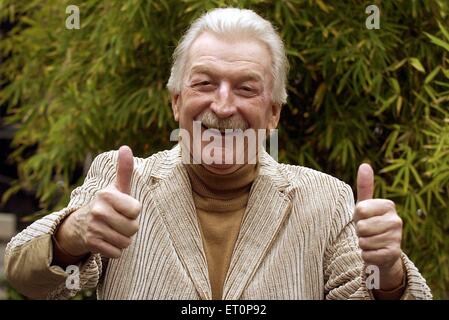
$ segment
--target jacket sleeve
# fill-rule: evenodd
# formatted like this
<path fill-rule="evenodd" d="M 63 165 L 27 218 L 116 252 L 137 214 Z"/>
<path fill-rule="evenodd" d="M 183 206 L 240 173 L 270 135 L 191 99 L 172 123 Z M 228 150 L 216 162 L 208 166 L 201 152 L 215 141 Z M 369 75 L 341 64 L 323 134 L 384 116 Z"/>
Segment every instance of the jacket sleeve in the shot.
<path fill-rule="evenodd" d="M 75 290 L 73 285 L 66 286 L 69 273 L 59 266 L 51 265 L 53 257 L 53 249 L 52 236 L 62 220 L 73 212 L 90 202 L 98 191 L 104 188 L 112 182 L 115 177 L 115 160 L 118 154 L 114 151 L 101 154 L 94 159 L 83 185 L 72 191 L 68 206 L 60 211 L 54 212 L 36 221 L 24 230 L 12 238 L 6 249 L 4 263 L 4 268 L 7 281 L 18 291 L 28 297 L 35 299 L 67 299 L 75 295 L 78 291 L 97 287 L 102 271 L 102 260 L 99 254 L 92 254 L 77 266 L 79 270 L 79 287 Z"/>
<path fill-rule="evenodd" d="M 325 295 L 326 299 L 374 299 L 372 291 L 366 287 L 364 268 L 364 263 L 361 257 L 361 250 L 358 245 L 358 239 L 352 219 L 354 208 L 354 200 L 352 190 L 348 185 L 344 184 L 342 189 L 332 218 L 333 220 L 331 234 L 324 258 L 324 263 Z M 425 300 L 432 299 L 432 294 L 423 277 L 410 259 L 402 252 L 402 261 L 405 268 L 406 280 L 406 286 L 401 299 L 414 300 Z"/>

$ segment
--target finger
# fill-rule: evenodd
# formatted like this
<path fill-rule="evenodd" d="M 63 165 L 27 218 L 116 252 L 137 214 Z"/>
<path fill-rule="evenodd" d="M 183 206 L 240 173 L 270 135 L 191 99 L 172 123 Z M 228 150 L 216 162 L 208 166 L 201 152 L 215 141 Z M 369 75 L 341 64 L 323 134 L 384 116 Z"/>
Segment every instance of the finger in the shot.
<path fill-rule="evenodd" d="M 119 258 L 121 255 L 121 249 L 117 248 L 114 246 L 101 239 L 95 238 L 97 239 L 92 239 L 89 244 L 89 248 L 92 253 L 99 253 L 104 256 L 108 258 Z"/>
<path fill-rule="evenodd" d="M 364 250 L 361 252 L 361 256 L 366 265 L 375 265 L 379 267 L 385 267 L 387 262 L 388 263 L 396 261 L 399 256 L 400 258 L 401 250 L 398 246 L 397 248 L 384 248 L 376 250 Z"/>
<path fill-rule="evenodd" d="M 138 231 L 139 227 L 137 220 L 127 218 L 127 217 L 113 210 L 113 211 L 109 213 L 108 218 L 106 222 L 108 226 L 117 232 L 127 237 L 131 237 L 132 236 Z"/>
<path fill-rule="evenodd" d="M 122 249 L 124 249 L 128 247 L 131 243 L 131 238 L 125 236 L 114 230 L 108 226 L 104 226 L 106 227 L 102 229 L 101 234 L 101 238 L 106 242 L 117 248 Z"/>
<path fill-rule="evenodd" d="M 381 216 L 388 213 L 396 212 L 395 205 L 393 201 L 386 199 L 368 199 L 370 200 L 365 200 L 357 203 L 355 206 L 353 221 L 357 223 L 360 220 L 367 219 L 376 216 Z"/>
<path fill-rule="evenodd" d="M 126 194 L 130 194 L 131 183 L 131 179 L 133 170 L 133 154 L 131 149 L 127 146 L 122 146 L 119 150 L 117 168 L 116 185 L 118 190 Z"/>
<path fill-rule="evenodd" d="M 374 188 L 374 174 L 373 170 L 369 164 L 364 163 L 359 166 L 357 177 L 357 202 L 373 198 Z"/>
<path fill-rule="evenodd" d="M 114 188 L 108 188 L 101 191 L 97 194 L 98 199 L 107 204 L 105 210 L 110 210 L 109 207 L 111 207 L 119 213 L 125 216 L 130 219 L 136 219 L 141 211 L 141 205 L 139 201 L 132 197 L 128 195 L 113 189 Z"/>
<path fill-rule="evenodd" d="M 399 217 L 395 217 L 388 215 L 377 216 L 371 217 L 367 219 L 359 220 L 355 225 L 356 232 L 359 237 L 367 237 L 376 235 L 384 233 L 397 227 L 402 227 L 401 224 L 402 224 Z"/>
<path fill-rule="evenodd" d="M 373 236 L 367 237 L 359 237 L 359 246 L 362 250 L 366 251 L 373 250 L 379 250 L 385 248 L 389 248 L 390 246 L 400 244 L 401 240 L 401 236 L 400 232 L 389 231 L 389 232 L 384 233 Z"/>

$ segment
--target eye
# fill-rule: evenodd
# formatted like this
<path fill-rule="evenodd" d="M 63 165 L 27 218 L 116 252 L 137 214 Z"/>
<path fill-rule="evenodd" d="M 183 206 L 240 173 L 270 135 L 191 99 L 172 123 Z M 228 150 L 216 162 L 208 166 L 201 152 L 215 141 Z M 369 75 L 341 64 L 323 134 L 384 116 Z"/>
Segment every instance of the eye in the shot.
<path fill-rule="evenodd" d="M 195 83 L 194 86 L 202 86 L 208 85 L 212 84 L 208 81 L 200 81 L 202 82 Z"/>
<path fill-rule="evenodd" d="M 203 91 L 206 92 L 214 90 L 215 86 L 214 85 L 211 81 L 207 80 L 201 80 L 203 81 L 194 82 L 192 86 L 195 89 L 199 91 Z"/>
<path fill-rule="evenodd" d="M 245 97 L 251 97 L 256 95 L 257 94 L 257 90 L 254 88 L 250 86 L 246 85 L 241 85 L 243 86 L 239 86 L 237 90 L 238 94 Z"/>

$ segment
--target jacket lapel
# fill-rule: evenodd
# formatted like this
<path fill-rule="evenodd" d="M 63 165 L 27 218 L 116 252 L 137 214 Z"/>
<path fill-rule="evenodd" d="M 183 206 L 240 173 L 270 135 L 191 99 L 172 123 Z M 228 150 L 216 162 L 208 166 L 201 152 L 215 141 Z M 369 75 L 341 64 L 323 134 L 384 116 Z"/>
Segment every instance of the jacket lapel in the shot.
<path fill-rule="evenodd" d="M 234 249 L 232 257 L 224 285 L 223 294 L 223 299 L 228 300 L 234 300 L 239 299 L 242 293 L 256 271 L 285 220 L 290 212 L 291 204 L 291 187 L 286 176 L 281 170 L 278 164 L 265 151 L 260 158 L 261 163 L 260 174 L 253 183 L 250 193 L 250 195 L 240 231 Z"/>
<path fill-rule="evenodd" d="M 240 231 L 235 245 L 232 257 L 223 288 L 223 299 L 232 300 L 239 299 L 270 247 L 284 221 L 290 212 L 291 204 L 291 187 L 286 176 L 277 162 L 275 161 L 264 151 L 260 158 L 261 164 L 259 176 L 255 180 L 251 188 L 250 195 Z M 151 186 L 154 201 L 171 237 L 175 249 L 182 263 L 189 274 L 201 299 L 211 299 L 211 291 L 206 258 L 192 194 L 188 173 L 181 163 L 181 154 L 179 144 L 169 151 L 167 157 L 162 157 L 158 168 L 154 168 L 152 176 L 158 181 Z"/>
<path fill-rule="evenodd" d="M 211 290 L 208 277 L 207 263 L 199 227 L 195 208 L 191 191 L 191 187 L 187 172 L 181 163 L 175 159 L 179 150 L 179 146 L 177 146 L 169 151 L 168 159 L 162 165 L 161 170 L 155 170 L 159 177 L 158 182 L 152 186 L 152 192 L 154 201 L 171 237 L 175 249 L 182 263 L 189 274 L 201 299 L 211 299 Z"/>

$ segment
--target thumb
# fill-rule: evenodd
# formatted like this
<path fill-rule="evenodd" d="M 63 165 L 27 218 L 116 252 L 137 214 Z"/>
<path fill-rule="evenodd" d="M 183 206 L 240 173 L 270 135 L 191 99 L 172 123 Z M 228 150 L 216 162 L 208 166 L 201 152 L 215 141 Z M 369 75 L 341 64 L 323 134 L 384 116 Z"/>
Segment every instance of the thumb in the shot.
<path fill-rule="evenodd" d="M 357 202 L 365 200 L 372 199 L 374 191 L 374 174 L 373 170 L 369 164 L 364 163 L 359 166 L 357 177 Z"/>
<path fill-rule="evenodd" d="M 131 149 L 127 146 L 122 146 L 119 150 L 117 167 L 116 178 L 116 186 L 119 191 L 128 194 L 130 193 L 131 184 L 131 180 L 133 169 L 133 154 Z"/>

